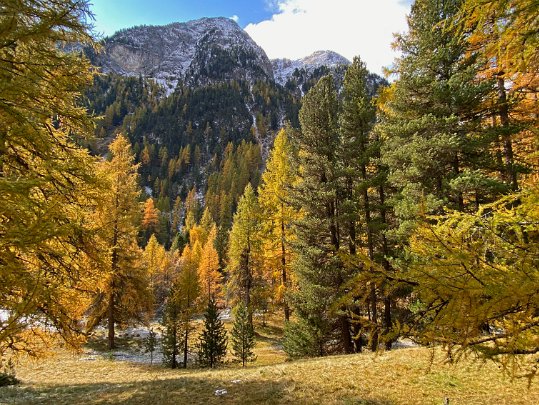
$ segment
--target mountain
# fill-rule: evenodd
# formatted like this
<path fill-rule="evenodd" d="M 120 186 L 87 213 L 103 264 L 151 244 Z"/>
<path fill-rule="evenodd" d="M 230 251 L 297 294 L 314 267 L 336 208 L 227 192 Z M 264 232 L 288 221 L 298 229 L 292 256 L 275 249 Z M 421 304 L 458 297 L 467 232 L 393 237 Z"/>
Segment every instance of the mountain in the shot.
<path fill-rule="evenodd" d="M 338 53 L 327 50 L 325 51 L 317 51 L 306 57 L 297 60 L 283 59 L 274 59 L 271 61 L 274 73 L 274 78 L 276 82 L 284 86 L 290 78 L 294 77 L 294 72 L 304 70 L 308 73 L 313 73 L 317 68 L 324 67 L 331 69 L 340 66 L 346 66 L 350 64 L 350 61 Z"/>
<path fill-rule="evenodd" d="M 226 18 L 202 18 L 202 19 L 181 23 L 174 23 L 164 26 L 140 26 L 122 30 L 103 40 L 103 51 L 91 59 L 105 73 L 113 73 L 125 76 L 141 76 L 154 79 L 159 83 L 168 87 L 170 92 L 180 80 L 193 85 L 200 85 L 221 80 L 273 80 L 272 65 L 264 51 L 233 20 Z"/>

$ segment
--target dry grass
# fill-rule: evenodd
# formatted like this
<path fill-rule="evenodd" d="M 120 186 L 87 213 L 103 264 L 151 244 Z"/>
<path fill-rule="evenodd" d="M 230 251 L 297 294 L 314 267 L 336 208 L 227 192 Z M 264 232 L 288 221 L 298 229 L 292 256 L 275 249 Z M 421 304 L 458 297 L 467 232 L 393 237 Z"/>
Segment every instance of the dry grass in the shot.
<path fill-rule="evenodd" d="M 445 364 L 443 355 L 438 351 L 431 365 L 431 351 L 421 348 L 401 349 L 379 355 L 365 354 L 331 357 L 284 363 L 284 354 L 278 349 L 280 332 L 279 326 L 270 321 L 267 327 L 260 328 L 257 348 L 258 360 L 244 369 L 232 364 L 217 370 L 168 370 L 159 365 L 149 366 L 99 358 L 93 361 L 81 360 L 84 355 L 75 355 L 59 350 L 57 355 L 37 362 L 25 361 L 18 366 L 18 376 L 23 382 L 21 386 L 0 388 L 0 404 L 103 404 L 111 403 L 134 404 L 299 404 L 442 404 L 445 397 L 450 398 L 450 404 L 494 404 L 529 405 L 538 403 L 539 387 L 536 382 L 529 387 L 526 380 L 510 380 L 494 364 L 467 361 L 454 365 Z M 215 396 L 216 389 L 227 389 L 227 395 Z"/>

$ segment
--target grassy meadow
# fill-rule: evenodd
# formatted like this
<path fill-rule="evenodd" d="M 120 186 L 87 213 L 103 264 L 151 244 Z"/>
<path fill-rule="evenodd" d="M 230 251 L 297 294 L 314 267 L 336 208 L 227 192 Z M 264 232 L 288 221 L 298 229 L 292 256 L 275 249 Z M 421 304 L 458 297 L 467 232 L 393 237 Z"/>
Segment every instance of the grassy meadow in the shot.
<path fill-rule="evenodd" d="M 167 369 L 158 363 L 152 365 L 116 359 L 101 350 L 97 341 L 89 342 L 82 353 L 75 354 L 58 348 L 53 354 L 39 361 L 24 359 L 17 365 L 17 376 L 22 382 L 17 386 L 0 388 L 0 404 L 8 404 L 247 404 L 369 404 L 376 405 L 411 404 L 443 404 L 446 397 L 450 404 L 488 404 L 527 405 L 539 403 L 539 386 L 536 380 L 530 386 L 526 379 L 511 379 L 493 363 L 467 360 L 455 365 L 447 364 L 442 351 L 423 348 L 403 348 L 375 355 L 369 353 L 292 361 L 288 361 L 280 348 L 281 330 L 277 322 L 270 321 L 266 327 L 257 326 L 257 361 L 244 368 L 231 362 L 216 370 L 191 368 L 175 370 Z M 133 341 L 119 339 L 124 351 L 135 350 Z M 226 390 L 226 394 L 216 395 L 216 390 Z"/>

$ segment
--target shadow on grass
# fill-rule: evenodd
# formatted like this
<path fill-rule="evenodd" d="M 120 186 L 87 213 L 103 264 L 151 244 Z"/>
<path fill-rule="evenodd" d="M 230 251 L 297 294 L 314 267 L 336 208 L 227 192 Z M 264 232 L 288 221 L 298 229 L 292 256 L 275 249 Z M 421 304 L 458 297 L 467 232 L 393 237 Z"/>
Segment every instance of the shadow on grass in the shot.
<path fill-rule="evenodd" d="M 157 405 L 162 404 L 284 404 L 305 404 L 312 405 L 326 403 L 340 403 L 350 405 L 392 405 L 392 402 L 357 398 L 344 398 L 326 397 L 314 398 L 311 392 L 305 392 L 290 380 L 266 381 L 248 379 L 244 381 L 238 380 L 229 381 L 210 377 L 206 378 L 194 377 L 187 375 L 167 379 L 124 383 L 120 384 L 105 383 L 62 385 L 51 385 L 40 387 L 30 387 L 23 385 L 17 387 L 5 388 L 0 389 L 0 404 L 7 404 L 138 404 L 142 405 L 147 404 Z M 216 390 L 227 390 L 223 395 L 216 395 Z"/>

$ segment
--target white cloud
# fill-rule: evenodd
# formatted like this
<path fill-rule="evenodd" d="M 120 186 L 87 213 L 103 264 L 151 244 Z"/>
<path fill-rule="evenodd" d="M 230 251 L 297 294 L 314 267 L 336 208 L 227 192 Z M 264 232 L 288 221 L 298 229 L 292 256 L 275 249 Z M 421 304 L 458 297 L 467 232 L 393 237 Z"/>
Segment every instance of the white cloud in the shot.
<path fill-rule="evenodd" d="M 239 16 L 235 15 L 231 16 L 230 19 L 231 19 L 237 23 L 238 23 L 239 19 L 240 19 Z"/>
<path fill-rule="evenodd" d="M 268 20 L 248 25 L 244 28 L 249 34 L 266 52 L 269 58 L 284 58 L 297 59 L 308 55 L 317 50 L 332 50 L 341 54 L 351 60 L 355 56 L 359 55 L 371 71 L 382 74 L 382 67 L 391 65 L 396 54 L 391 49 L 393 33 L 406 31 L 406 16 L 409 12 L 409 7 L 404 0 L 277 0 L 272 3 L 278 11 Z"/>

